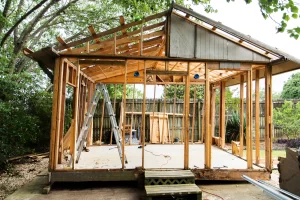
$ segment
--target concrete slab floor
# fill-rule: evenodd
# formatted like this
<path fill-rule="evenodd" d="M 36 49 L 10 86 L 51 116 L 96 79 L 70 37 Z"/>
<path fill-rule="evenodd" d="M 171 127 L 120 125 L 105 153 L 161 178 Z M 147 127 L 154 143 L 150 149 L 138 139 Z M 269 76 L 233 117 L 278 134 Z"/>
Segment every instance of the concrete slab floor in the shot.
<path fill-rule="evenodd" d="M 56 200 L 83 200 L 87 199 L 92 200 L 115 200 L 113 199 L 122 200 L 128 200 L 143 199 L 144 195 L 144 190 L 137 187 L 137 182 L 100 182 L 78 183 L 56 183 L 54 184 L 50 193 L 46 195 L 42 193 L 42 189 L 47 183 L 48 177 L 44 175 L 39 175 L 30 183 L 24 186 L 5 199 L 8 200 L 39 200 L 43 199 Z M 238 182 L 197 182 L 197 185 L 203 190 L 203 200 L 218 200 L 222 199 L 227 200 L 232 200 L 241 199 L 246 200 L 261 199 L 268 200 L 273 198 L 270 197 L 260 189 L 250 184 Z"/>

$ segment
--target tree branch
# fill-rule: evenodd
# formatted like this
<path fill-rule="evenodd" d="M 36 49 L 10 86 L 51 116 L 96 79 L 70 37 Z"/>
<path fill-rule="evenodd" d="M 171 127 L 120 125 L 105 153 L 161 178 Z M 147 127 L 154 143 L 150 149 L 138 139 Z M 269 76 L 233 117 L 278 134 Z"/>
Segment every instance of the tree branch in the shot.
<path fill-rule="evenodd" d="M 47 0 L 43 0 L 39 3 L 25 14 L 13 25 L 3 37 L 0 43 L 0 48 L 3 47 L 3 46 L 5 42 L 9 36 L 18 25 L 32 13 L 39 8 L 46 2 L 47 2 Z"/>

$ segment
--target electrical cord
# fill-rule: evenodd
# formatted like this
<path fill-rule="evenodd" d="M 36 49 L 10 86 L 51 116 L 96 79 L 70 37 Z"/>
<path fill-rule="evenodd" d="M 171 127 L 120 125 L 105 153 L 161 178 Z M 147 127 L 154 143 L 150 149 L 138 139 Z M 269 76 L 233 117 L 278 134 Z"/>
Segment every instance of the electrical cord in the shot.
<path fill-rule="evenodd" d="M 163 164 L 159 167 L 162 168 L 162 166 L 167 165 L 170 160 L 171 160 L 171 156 L 167 155 L 160 154 L 156 154 L 151 151 L 144 149 L 146 152 L 150 153 L 155 156 L 163 156 L 165 158 L 169 158 L 166 163 Z"/>
<path fill-rule="evenodd" d="M 206 191 L 202 190 L 202 192 L 215 196 L 223 200 L 224 200 L 223 197 L 220 196 Z M 209 199 L 205 199 L 203 200 L 207 200 Z"/>

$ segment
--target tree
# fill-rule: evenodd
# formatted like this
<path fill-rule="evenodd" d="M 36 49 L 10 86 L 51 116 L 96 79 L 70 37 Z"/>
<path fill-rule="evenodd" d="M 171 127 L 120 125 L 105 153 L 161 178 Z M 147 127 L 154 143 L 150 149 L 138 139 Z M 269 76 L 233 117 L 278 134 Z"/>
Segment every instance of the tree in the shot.
<path fill-rule="evenodd" d="M 274 124 L 283 128 L 283 129 L 288 138 L 292 137 L 293 138 L 299 136 L 300 132 L 300 103 L 299 101 L 296 105 L 291 101 L 285 101 L 281 108 L 275 108 L 273 111 L 273 116 Z"/>
<path fill-rule="evenodd" d="M 284 85 L 283 87 L 283 91 L 282 92 L 281 97 L 285 99 L 299 99 L 300 97 L 300 72 L 293 74 Z"/>
<path fill-rule="evenodd" d="M 164 87 L 167 100 L 168 99 L 174 99 L 175 93 L 175 87 L 176 89 L 176 98 L 179 99 L 184 99 L 185 92 L 185 85 L 169 85 Z M 200 86 L 196 85 L 191 85 L 190 90 L 190 97 L 191 99 L 194 98 L 194 88 L 196 88 L 196 99 L 203 99 L 204 97 L 204 88 L 201 84 Z"/>

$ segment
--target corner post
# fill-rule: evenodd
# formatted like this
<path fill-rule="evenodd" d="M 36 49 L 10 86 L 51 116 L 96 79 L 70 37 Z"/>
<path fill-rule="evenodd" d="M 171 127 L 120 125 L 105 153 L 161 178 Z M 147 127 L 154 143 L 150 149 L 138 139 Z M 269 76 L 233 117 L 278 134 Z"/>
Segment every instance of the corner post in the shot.
<path fill-rule="evenodd" d="M 243 157 L 244 141 L 244 74 L 243 74 L 241 75 L 240 76 L 240 147 L 239 154 L 240 152 L 240 157 Z"/>
<path fill-rule="evenodd" d="M 259 85 L 259 70 L 260 69 L 256 70 L 255 81 L 255 130 L 256 150 L 256 164 L 259 164 L 260 160 L 260 102 Z"/>
<path fill-rule="evenodd" d="M 246 153 L 247 161 L 247 167 L 248 169 L 252 169 L 253 168 L 252 163 L 252 70 L 251 68 L 248 72 L 247 70 L 247 87 L 246 104 L 246 108 L 247 112 L 246 119 L 246 143 L 247 155 Z"/>
<path fill-rule="evenodd" d="M 205 159 L 204 166 L 206 169 L 210 169 L 211 167 L 211 137 L 209 129 L 210 128 L 209 124 L 210 120 L 210 95 L 209 76 L 209 72 L 208 67 L 206 62 L 205 65 L 205 102 L 204 100 L 205 106 Z"/>
<path fill-rule="evenodd" d="M 269 66 L 269 65 L 265 67 L 265 164 L 266 168 L 270 173 L 272 170 L 272 66 Z"/>
<path fill-rule="evenodd" d="M 219 135 L 221 138 L 220 144 L 221 148 L 224 148 L 225 146 L 225 89 L 226 91 L 225 85 L 225 81 L 221 81 L 220 84 L 220 109 L 219 118 L 220 116 L 219 125 Z"/>
<path fill-rule="evenodd" d="M 185 81 L 185 88 L 184 109 L 185 114 L 184 117 L 185 117 L 184 120 L 184 141 L 184 169 L 188 169 L 189 163 L 189 114 L 190 96 L 190 62 L 188 62 L 187 75 Z"/>

